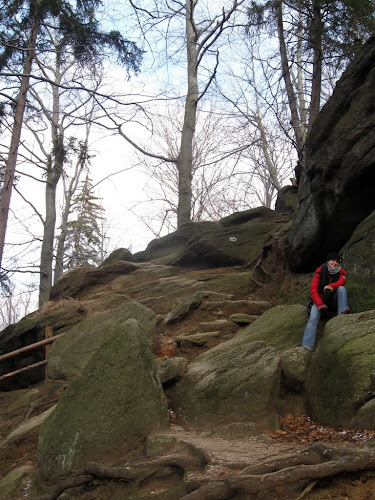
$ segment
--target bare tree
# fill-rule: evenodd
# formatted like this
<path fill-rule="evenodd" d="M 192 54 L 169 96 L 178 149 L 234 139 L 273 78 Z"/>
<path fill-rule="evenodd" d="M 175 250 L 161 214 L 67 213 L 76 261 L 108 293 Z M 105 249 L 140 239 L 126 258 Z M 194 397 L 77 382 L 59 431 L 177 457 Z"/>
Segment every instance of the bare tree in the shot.
<path fill-rule="evenodd" d="M 231 200 L 230 206 L 235 206 L 239 209 L 249 208 L 249 199 L 247 203 L 242 196 L 242 186 L 249 180 L 249 171 L 238 172 L 238 164 L 247 145 L 239 147 L 237 133 L 238 120 L 230 117 L 224 110 L 207 105 L 205 109 L 198 111 L 196 131 L 193 142 L 192 171 L 192 186 L 191 221 L 213 220 L 228 215 L 230 209 L 223 203 L 224 199 Z M 153 205 L 154 220 L 160 226 L 153 236 L 160 236 L 160 232 L 177 230 L 175 215 L 178 209 L 178 196 L 179 192 L 178 173 L 176 165 L 149 158 L 139 154 L 139 164 L 149 179 L 146 188 L 150 201 L 147 205 L 147 224 L 150 222 L 150 205 Z M 183 122 L 183 110 L 171 102 L 167 107 L 167 115 L 159 118 L 153 130 L 153 143 L 171 157 L 175 156 L 179 148 L 180 133 Z M 141 217 L 144 222 L 146 217 Z"/>
<path fill-rule="evenodd" d="M 186 58 L 185 66 L 187 81 L 184 102 L 184 117 L 180 134 L 179 145 L 174 157 L 163 154 L 156 154 L 138 144 L 125 133 L 121 125 L 118 126 L 120 134 L 139 151 L 150 157 L 156 158 L 164 162 L 174 163 L 177 167 L 178 179 L 177 227 L 191 220 L 192 200 L 193 154 L 193 142 L 196 128 L 198 103 L 206 94 L 216 74 L 219 62 L 219 54 L 217 43 L 223 33 L 229 26 L 232 17 L 244 0 L 233 0 L 229 7 L 220 9 L 217 13 L 212 13 L 212 6 L 206 6 L 203 1 L 193 0 L 187 0 L 183 2 L 175 1 L 171 3 L 163 2 L 155 2 L 153 8 L 148 10 L 137 6 L 135 2 L 131 2 L 138 14 L 144 21 L 160 29 L 161 22 L 166 21 L 168 30 L 172 22 L 184 20 L 183 37 L 186 44 Z M 200 69 L 206 74 L 205 80 L 199 74 Z M 168 49 L 168 32 L 166 32 L 166 45 Z M 200 91 L 200 82 L 203 87 Z M 176 47 L 170 47 L 174 51 Z"/>

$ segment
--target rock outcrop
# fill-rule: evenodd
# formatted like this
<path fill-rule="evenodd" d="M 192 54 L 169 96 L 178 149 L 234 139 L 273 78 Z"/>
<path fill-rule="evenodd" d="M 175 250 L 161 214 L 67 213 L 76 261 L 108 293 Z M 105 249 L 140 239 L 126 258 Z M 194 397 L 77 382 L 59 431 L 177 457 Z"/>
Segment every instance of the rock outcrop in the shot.
<path fill-rule="evenodd" d="M 304 168 L 301 178 L 298 196 L 298 206 L 289 235 L 288 248 L 288 262 L 292 269 L 297 272 L 311 271 L 323 261 L 327 252 L 340 249 L 348 240 L 357 226 L 375 209 L 375 199 L 373 195 L 373 186 L 375 182 L 375 37 L 372 37 L 361 49 L 337 83 L 332 96 L 324 106 L 315 121 L 306 143 Z"/>

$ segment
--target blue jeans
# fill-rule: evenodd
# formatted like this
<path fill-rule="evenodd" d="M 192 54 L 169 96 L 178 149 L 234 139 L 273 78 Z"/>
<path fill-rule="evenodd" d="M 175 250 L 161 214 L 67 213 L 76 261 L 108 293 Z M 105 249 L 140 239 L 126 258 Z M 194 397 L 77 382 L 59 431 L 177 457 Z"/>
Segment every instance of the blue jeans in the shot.
<path fill-rule="evenodd" d="M 315 343 L 317 329 L 320 319 L 321 315 L 320 311 L 317 306 L 313 304 L 307 324 L 304 333 L 302 344 L 302 346 L 305 346 L 313 348 Z M 337 306 L 339 315 L 348 308 L 347 295 L 346 288 L 343 286 L 339 286 L 333 295 L 333 303 L 336 309 Z"/>

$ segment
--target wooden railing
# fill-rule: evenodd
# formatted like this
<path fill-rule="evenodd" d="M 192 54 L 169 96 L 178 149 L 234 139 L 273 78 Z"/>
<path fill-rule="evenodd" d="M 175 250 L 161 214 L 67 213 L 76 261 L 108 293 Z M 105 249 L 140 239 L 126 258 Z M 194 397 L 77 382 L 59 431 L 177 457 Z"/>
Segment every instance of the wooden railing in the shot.
<path fill-rule="evenodd" d="M 45 346 L 45 358 L 44 360 L 22 368 L 18 370 L 4 374 L 0 377 L 0 381 L 4 379 L 15 375 L 32 369 L 47 364 L 49 355 L 50 346 L 55 340 L 63 335 L 63 333 L 53 336 L 53 330 L 51 326 L 45 328 L 45 339 L 32 344 L 26 346 L 11 352 L 4 354 L 0 356 L 0 362 L 18 355 L 19 354 L 35 349 L 42 346 Z"/>

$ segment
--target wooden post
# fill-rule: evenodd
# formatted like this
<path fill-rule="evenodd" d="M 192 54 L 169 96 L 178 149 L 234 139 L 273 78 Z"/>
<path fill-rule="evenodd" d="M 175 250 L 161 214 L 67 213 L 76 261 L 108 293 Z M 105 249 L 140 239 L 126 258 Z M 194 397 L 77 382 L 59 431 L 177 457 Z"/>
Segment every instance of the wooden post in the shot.
<path fill-rule="evenodd" d="M 53 337 L 53 327 L 51 326 L 47 326 L 45 329 L 45 338 L 47 339 L 51 339 L 49 338 Z M 45 359 L 48 360 L 51 344 L 46 344 L 45 347 Z"/>

